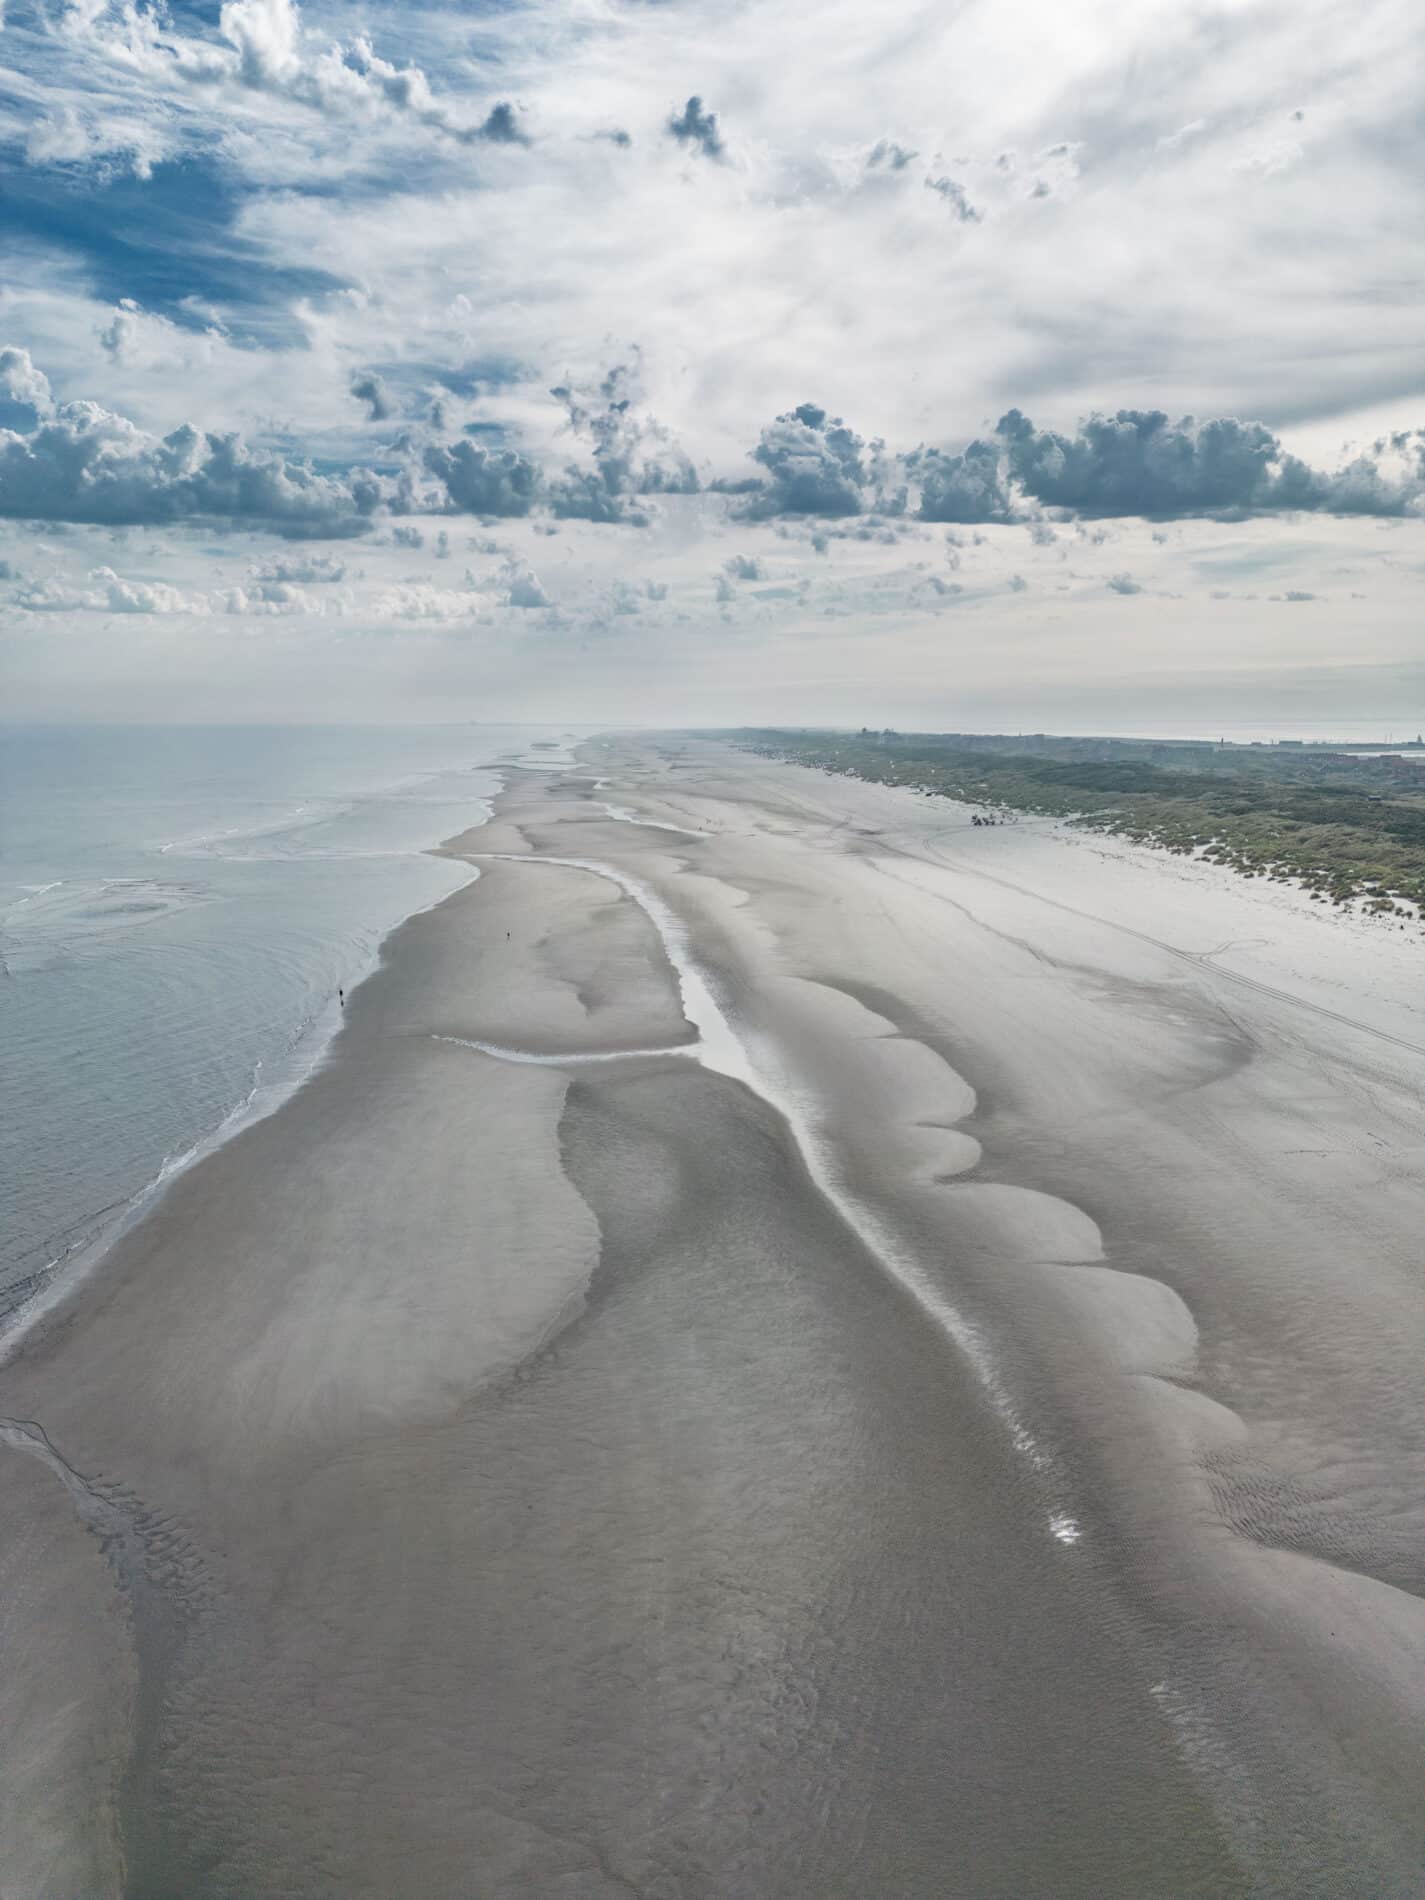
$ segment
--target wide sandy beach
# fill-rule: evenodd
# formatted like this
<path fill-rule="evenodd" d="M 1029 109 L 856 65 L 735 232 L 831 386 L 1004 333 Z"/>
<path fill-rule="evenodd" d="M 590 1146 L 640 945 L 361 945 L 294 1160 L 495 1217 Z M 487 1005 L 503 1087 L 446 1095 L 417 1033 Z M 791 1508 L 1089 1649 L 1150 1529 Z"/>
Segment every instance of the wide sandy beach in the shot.
<path fill-rule="evenodd" d="M 394 933 L 325 1064 L 289 1102 L 182 1175 L 0 1366 L 0 1892 L 5 1900 L 691 1896 L 993 1896 L 995 1900 L 1407 1900 L 1425 1886 L 1425 956 L 1416 936 L 1325 916 L 1292 893 L 1036 824 L 974 829 L 961 808 L 669 736 L 590 741 L 576 770 L 512 768 L 491 823 L 447 843 L 480 878 Z"/>

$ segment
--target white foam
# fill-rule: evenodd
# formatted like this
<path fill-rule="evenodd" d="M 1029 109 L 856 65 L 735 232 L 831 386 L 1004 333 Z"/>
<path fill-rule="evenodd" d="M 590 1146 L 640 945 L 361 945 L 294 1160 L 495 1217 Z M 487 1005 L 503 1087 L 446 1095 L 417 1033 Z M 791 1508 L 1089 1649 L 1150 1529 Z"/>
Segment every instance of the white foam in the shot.
<path fill-rule="evenodd" d="M 639 814 L 625 807 L 602 801 L 607 814 L 617 821 L 641 827 L 661 830 L 685 837 L 702 837 L 702 833 L 689 828 L 656 820 Z"/>
<path fill-rule="evenodd" d="M 562 1067 L 602 1064 L 627 1060 L 668 1057 L 698 1057 L 697 1044 L 687 1044 L 625 1050 L 586 1052 L 536 1052 L 512 1048 L 482 1040 L 435 1033 L 430 1040 L 472 1049 L 504 1062 L 539 1066 Z"/>

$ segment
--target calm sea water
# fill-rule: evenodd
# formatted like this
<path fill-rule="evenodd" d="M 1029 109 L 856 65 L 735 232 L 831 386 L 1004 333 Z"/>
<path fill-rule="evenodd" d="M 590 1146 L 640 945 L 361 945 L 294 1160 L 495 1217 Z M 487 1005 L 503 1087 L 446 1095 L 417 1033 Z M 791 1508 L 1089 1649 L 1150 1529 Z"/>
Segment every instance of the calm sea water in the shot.
<path fill-rule="evenodd" d="M 337 1020 L 336 990 L 361 980 L 382 938 L 399 920 L 456 889 L 469 874 L 426 848 L 484 817 L 498 758 L 556 759 L 551 732 L 453 725 L 434 729 L 31 727 L 0 731 L 0 1046 L 5 1051 L 0 1156 L 7 1208 L 0 1226 L 0 1314 L 38 1286 L 72 1253 L 92 1243 L 154 1180 L 242 1115 L 276 1100 L 317 1059 Z"/>

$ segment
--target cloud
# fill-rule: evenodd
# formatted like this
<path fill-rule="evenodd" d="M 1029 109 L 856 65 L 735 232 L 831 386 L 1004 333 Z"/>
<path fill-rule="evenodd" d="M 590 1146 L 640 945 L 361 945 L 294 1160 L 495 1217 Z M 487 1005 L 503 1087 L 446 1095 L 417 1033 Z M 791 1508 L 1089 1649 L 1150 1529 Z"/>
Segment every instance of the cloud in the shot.
<path fill-rule="evenodd" d="M 390 418 L 393 413 L 382 377 L 371 371 L 353 373 L 349 384 L 351 396 L 368 404 L 368 421 L 382 421 Z"/>
<path fill-rule="evenodd" d="M 274 580 L 257 580 L 245 586 L 225 590 L 216 597 L 216 604 L 224 613 L 260 617 L 274 617 L 344 611 L 344 602 L 317 602 L 305 593 L 301 587 Z"/>
<path fill-rule="evenodd" d="M 1113 416 L 1090 416 L 1072 438 L 1035 431 L 1016 410 L 1000 421 L 1000 432 L 1009 445 L 1010 472 L 1038 499 L 1090 514 L 1179 516 L 1215 512 L 1271 513 L 1297 510 L 1349 514 L 1405 515 L 1419 512 L 1425 491 L 1425 471 L 1418 458 L 1392 473 L 1381 464 L 1389 446 L 1399 450 L 1408 438 L 1377 444 L 1375 455 L 1362 455 L 1334 474 L 1318 471 L 1284 450 L 1278 438 L 1262 424 L 1225 418 L 1199 423 L 1189 416 L 1172 423 L 1163 411 L 1120 410 Z"/>
<path fill-rule="evenodd" d="M 1143 592 L 1141 585 L 1127 572 L 1120 572 L 1113 575 L 1106 584 L 1111 591 L 1124 596 L 1134 595 Z"/>
<path fill-rule="evenodd" d="M 14 605 L 27 612 L 90 611 L 140 615 L 205 614 L 211 610 L 206 595 L 190 595 L 164 582 L 133 581 L 122 578 L 110 567 L 101 566 L 90 571 L 90 588 L 76 587 L 54 578 L 24 587 L 14 596 Z"/>
<path fill-rule="evenodd" d="M 720 160 L 724 157 L 724 147 L 719 133 L 716 114 L 705 110 L 700 95 L 692 95 L 688 99 L 682 113 L 668 118 L 666 130 L 681 143 L 698 147 L 709 159 Z"/>
<path fill-rule="evenodd" d="M 744 511 L 750 520 L 786 514 L 799 514 L 838 517 L 861 513 L 868 476 L 864 458 L 865 442 L 838 418 L 831 418 L 816 404 L 803 403 L 765 427 L 752 457 L 768 471 L 769 480 L 758 489 Z"/>
<path fill-rule="evenodd" d="M 209 519 L 268 526 L 291 537 L 360 535 L 379 511 L 522 518 L 649 526 L 651 496 L 696 495 L 704 485 L 693 462 L 642 404 L 636 357 L 606 372 L 586 394 L 570 381 L 552 389 L 583 459 L 550 468 L 516 447 L 488 447 L 468 435 L 441 444 L 407 431 L 392 446 L 398 469 L 333 471 L 186 423 L 159 438 L 91 400 L 56 404 L 47 378 L 23 348 L 0 348 L 0 516 L 123 526 Z M 959 451 L 926 445 L 898 455 L 813 403 L 802 403 L 765 426 L 751 455 L 760 475 L 705 484 L 735 498 L 733 514 L 746 521 L 856 518 L 854 526 L 822 532 L 892 542 L 912 531 L 910 521 L 971 524 L 1022 522 L 1041 546 L 1055 537 L 1039 511 L 1051 508 L 1061 519 L 1138 516 L 1172 518 L 1308 512 L 1400 518 L 1425 515 L 1425 431 L 1396 431 L 1333 472 L 1290 454 L 1266 424 L 1229 419 L 1172 421 L 1165 411 L 1126 409 L 1088 416 L 1071 432 L 1039 429 L 1017 408 Z M 358 370 L 348 384 L 375 419 L 391 412 L 380 376 Z M 102 342 L 123 354 L 116 326 L 134 314 L 120 309 Z M 406 526 L 396 536 L 412 546 L 420 530 Z"/>
<path fill-rule="evenodd" d="M 79 0 L 66 12 L 66 30 L 74 40 L 86 41 L 116 64 L 160 83 L 177 79 L 209 94 L 224 88 L 277 96 L 329 117 L 386 115 L 406 119 L 460 143 L 528 144 L 509 101 L 497 101 L 482 116 L 471 116 L 434 92 L 425 72 L 415 64 L 397 65 L 378 54 L 370 38 L 360 33 L 347 43 L 308 36 L 296 0 L 224 0 L 218 19 L 219 41 L 186 37 L 173 30 L 166 11 L 131 0 Z"/>
<path fill-rule="evenodd" d="M 724 563 L 724 571 L 732 580 L 750 581 L 767 579 L 765 567 L 757 557 L 743 554 L 735 554 Z"/>
<path fill-rule="evenodd" d="M 550 607 L 552 603 L 537 577 L 530 569 L 512 561 L 501 571 L 501 581 L 506 591 L 506 604 L 512 608 L 525 609 L 541 609 Z"/>
<path fill-rule="evenodd" d="M 309 464 L 247 447 L 238 436 L 207 433 L 186 424 L 160 440 L 126 419 L 88 400 L 52 406 L 47 383 L 22 350 L 0 351 L 0 387 L 10 409 L 28 410 L 35 417 L 29 429 L 0 428 L 0 516 L 119 525 L 157 524 L 198 517 L 266 524 L 286 534 L 340 536 L 362 532 L 391 485 L 362 469 L 340 476 L 316 473 Z"/>
<path fill-rule="evenodd" d="M 981 221 L 981 213 L 970 203 L 965 186 L 948 176 L 941 176 L 937 178 L 927 178 L 925 182 L 926 188 L 938 194 L 952 210 L 960 222 L 977 223 Z"/>
<path fill-rule="evenodd" d="M 912 477 L 919 487 L 919 512 L 921 519 L 939 523 L 990 523 L 1008 521 L 1013 517 L 1014 500 L 1003 485 L 1000 444 L 977 439 L 955 455 L 932 447 L 913 451 L 906 461 Z"/>
<path fill-rule="evenodd" d="M 413 525 L 397 525 L 392 532 L 393 545 L 414 550 L 418 550 L 424 547 L 425 539 L 423 532 Z"/>
<path fill-rule="evenodd" d="M 254 570 L 254 578 L 261 582 L 317 584 L 339 584 L 346 576 L 345 564 L 329 556 L 319 555 L 278 556 Z"/>
<path fill-rule="evenodd" d="M 670 436 L 642 407 L 637 359 L 632 362 L 618 364 L 605 374 L 592 392 L 582 393 L 570 384 L 557 385 L 549 392 L 564 406 L 569 429 L 590 450 L 592 467 L 571 466 L 550 486 L 549 503 L 556 516 L 614 522 L 630 518 L 624 499 L 637 495 L 697 492 L 701 483 L 689 458 L 674 444 Z"/>
<path fill-rule="evenodd" d="M 37 426 L 39 419 L 54 407 L 48 378 L 35 366 L 27 350 L 14 347 L 0 348 L 0 427 L 12 430 L 29 430 Z"/>
<path fill-rule="evenodd" d="M 492 517 L 520 517 L 529 515 L 540 492 L 540 473 L 532 461 L 512 450 L 488 450 L 465 439 L 450 445 L 431 445 L 424 450 L 423 465 L 443 485 L 450 510 Z"/>
<path fill-rule="evenodd" d="M 440 622 L 473 618 L 480 612 L 484 604 L 483 596 L 476 591 L 440 589 L 428 583 L 413 583 L 379 594 L 362 613 L 362 618 L 371 620 L 432 621 Z"/>
<path fill-rule="evenodd" d="M 893 140 L 883 138 L 874 145 L 866 160 L 866 169 L 871 170 L 880 169 L 894 173 L 905 170 L 917 156 L 916 151 L 906 147 Z"/>
<path fill-rule="evenodd" d="M 532 142 L 519 125 L 514 108 L 509 101 L 500 101 L 493 106 L 487 116 L 476 129 L 475 136 L 495 143 L 526 146 Z"/>

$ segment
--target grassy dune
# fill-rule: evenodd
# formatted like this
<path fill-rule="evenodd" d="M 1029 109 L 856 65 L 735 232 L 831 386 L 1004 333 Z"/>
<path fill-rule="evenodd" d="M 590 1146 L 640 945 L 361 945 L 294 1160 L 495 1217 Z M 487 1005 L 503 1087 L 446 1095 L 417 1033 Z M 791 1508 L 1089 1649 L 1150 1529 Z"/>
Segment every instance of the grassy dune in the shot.
<path fill-rule="evenodd" d="M 1010 736 L 756 729 L 732 734 L 737 743 L 755 752 L 883 783 L 911 786 L 965 802 L 984 811 L 1049 814 L 1185 854 L 1198 853 L 1243 873 L 1303 885 L 1324 901 L 1417 919 L 1425 914 L 1425 749 L 1398 758 L 1347 749 Z"/>

